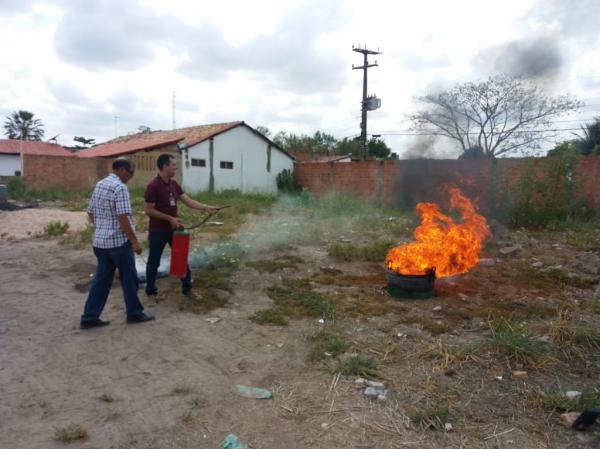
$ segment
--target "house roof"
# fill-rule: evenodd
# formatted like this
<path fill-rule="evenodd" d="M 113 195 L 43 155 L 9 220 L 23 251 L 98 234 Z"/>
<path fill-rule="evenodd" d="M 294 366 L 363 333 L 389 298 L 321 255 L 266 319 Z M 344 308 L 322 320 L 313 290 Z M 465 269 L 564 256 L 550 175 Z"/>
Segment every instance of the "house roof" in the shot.
<path fill-rule="evenodd" d="M 182 141 L 185 145 L 192 146 L 237 126 L 244 124 L 243 120 L 234 122 L 220 123 L 190 127 L 164 131 L 153 131 L 118 137 L 107 142 L 77 153 L 77 157 L 113 157 L 136 152 L 142 150 L 147 150 Z"/>
<path fill-rule="evenodd" d="M 0 154 L 21 154 L 21 148 L 24 154 L 32 155 L 55 156 L 72 156 L 72 154 L 61 146 L 57 144 L 53 144 L 45 142 L 9 139 L 0 139 Z"/>
<path fill-rule="evenodd" d="M 152 139 L 138 139 L 121 142 L 116 142 L 112 141 L 89 148 L 75 153 L 77 157 L 89 158 L 94 157 L 114 157 L 128 154 L 143 150 L 149 150 L 178 142 L 183 139 L 178 137 L 176 138 L 170 137 L 172 138 Z"/>

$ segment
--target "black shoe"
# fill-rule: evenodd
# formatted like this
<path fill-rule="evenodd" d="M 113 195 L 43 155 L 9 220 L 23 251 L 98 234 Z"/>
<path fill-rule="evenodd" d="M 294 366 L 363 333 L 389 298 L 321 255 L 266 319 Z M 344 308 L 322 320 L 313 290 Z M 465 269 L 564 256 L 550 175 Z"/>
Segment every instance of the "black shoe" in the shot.
<path fill-rule="evenodd" d="M 141 314 L 127 317 L 127 323 L 133 324 L 134 323 L 140 323 L 155 320 L 155 317 L 151 315 L 148 315 L 143 312 Z"/>
<path fill-rule="evenodd" d="M 104 321 L 98 318 L 99 319 L 87 320 L 82 320 L 80 323 L 80 328 L 83 329 L 88 329 L 92 328 L 105 326 L 111 323 L 109 322 L 111 321 Z"/>

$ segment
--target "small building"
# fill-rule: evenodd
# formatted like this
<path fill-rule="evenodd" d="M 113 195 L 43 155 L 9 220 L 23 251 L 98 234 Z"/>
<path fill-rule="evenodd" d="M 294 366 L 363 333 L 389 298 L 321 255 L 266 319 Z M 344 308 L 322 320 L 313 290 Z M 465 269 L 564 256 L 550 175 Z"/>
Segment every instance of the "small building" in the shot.
<path fill-rule="evenodd" d="M 127 155 L 136 165 L 136 175 L 130 182 L 132 186 L 144 186 L 157 173 L 156 160 L 161 153 L 172 153 L 178 160 L 178 180 L 186 191 L 219 191 L 233 189 L 246 193 L 254 192 L 273 193 L 277 191 L 276 176 L 285 169 L 293 171 L 294 158 L 262 134 L 242 121 L 236 121 L 183 128 L 167 131 L 151 131 L 117 138 L 105 143 L 77 153 L 77 157 L 96 157 L 113 158 Z"/>
<path fill-rule="evenodd" d="M 43 142 L 35 141 L 7 139 L 0 139 L 0 177 L 7 178 L 18 176 L 22 176 L 23 172 L 22 158 L 22 154 L 42 156 L 71 156 L 71 153 L 59 145 Z"/>

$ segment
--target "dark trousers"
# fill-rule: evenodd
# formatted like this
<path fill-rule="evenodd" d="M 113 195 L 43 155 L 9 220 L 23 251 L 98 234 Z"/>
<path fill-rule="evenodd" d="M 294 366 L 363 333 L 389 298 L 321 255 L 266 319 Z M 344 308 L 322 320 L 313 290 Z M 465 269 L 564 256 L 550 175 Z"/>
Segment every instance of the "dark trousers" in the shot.
<path fill-rule="evenodd" d="M 153 295 L 157 294 L 156 280 L 158 268 L 160 264 L 160 260 L 164 249 L 167 243 L 172 246 L 173 231 L 154 231 L 149 233 L 149 254 L 146 269 L 146 295 Z M 191 274 L 190 269 L 188 264 L 185 278 L 181 278 L 182 290 L 183 293 L 187 293 L 192 287 Z"/>
<path fill-rule="evenodd" d="M 98 319 L 102 312 L 105 305 L 113 282 L 115 270 L 119 269 L 119 275 L 125 303 L 127 315 L 130 316 L 140 315 L 143 311 L 143 307 L 138 298 L 138 280 L 133 251 L 130 241 L 119 247 L 107 249 L 94 247 L 93 250 L 97 260 L 97 266 L 95 274 L 92 280 L 81 321 L 86 321 Z"/>

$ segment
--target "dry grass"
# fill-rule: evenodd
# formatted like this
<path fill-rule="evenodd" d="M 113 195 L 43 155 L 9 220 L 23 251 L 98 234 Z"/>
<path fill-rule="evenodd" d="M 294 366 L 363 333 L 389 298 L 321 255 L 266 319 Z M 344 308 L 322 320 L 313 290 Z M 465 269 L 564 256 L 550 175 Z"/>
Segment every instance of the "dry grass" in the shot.
<path fill-rule="evenodd" d="M 54 434 L 52 438 L 56 441 L 63 443 L 70 443 L 76 441 L 80 441 L 87 440 L 89 436 L 87 430 L 83 426 L 76 424 L 70 424 L 65 427 L 56 429 Z"/>

